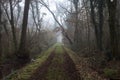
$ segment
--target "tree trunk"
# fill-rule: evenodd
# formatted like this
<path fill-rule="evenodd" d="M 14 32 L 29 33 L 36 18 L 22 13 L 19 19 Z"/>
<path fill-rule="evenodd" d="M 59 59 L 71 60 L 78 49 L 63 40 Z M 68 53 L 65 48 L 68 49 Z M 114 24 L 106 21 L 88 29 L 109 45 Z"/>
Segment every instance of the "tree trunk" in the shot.
<path fill-rule="evenodd" d="M 12 0 L 9 0 L 10 6 L 10 11 L 11 15 L 10 13 L 11 17 L 10 23 L 11 25 L 12 33 L 13 37 L 13 41 L 15 49 L 16 52 L 17 50 L 17 42 L 16 33 L 14 21 L 13 8 L 12 4 Z"/>
<path fill-rule="evenodd" d="M 116 28 L 117 30 L 116 21 L 116 14 L 117 4 L 117 0 L 112 0 L 114 1 L 108 0 L 107 1 L 108 8 L 109 14 L 109 25 L 110 31 L 111 45 L 111 49 L 113 57 L 113 59 L 119 59 L 119 57 L 118 54 L 119 56 L 118 50 L 118 46 L 117 33 Z"/>
<path fill-rule="evenodd" d="M 2 20 L 2 15 L 1 4 L 0 5 L 0 80 L 2 77 L 2 68 L 1 64 L 2 52 L 2 23 L 1 18 Z"/>
<path fill-rule="evenodd" d="M 29 62 L 30 59 L 28 49 L 27 51 L 26 41 L 27 27 L 28 22 L 28 18 L 29 10 L 30 0 L 25 0 L 24 12 L 23 17 L 23 22 L 22 26 L 21 37 L 19 49 L 17 55 L 18 59 L 21 64 L 25 64 L 25 63 Z"/>
<path fill-rule="evenodd" d="M 99 0 L 98 5 L 98 11 L 99 17 L 98 30 L 98 45 L 101 52 L 103 49 L 102 41 L 103 35 L 102 37 L 103 33 L 103 20 L 104 22 L 103 17 L 103 8 L 104 0 Z"/>
<path fill-rule="evenodd" d="M 96 42 L 98 50 L 102 51 L 102 47 L 103 49 L 102 44 L 102 34 L 103 20 L 103 1 L 101 0 L 99 0 L 98 4 L 98 8 L 99 20 L 98 25 L 97 23 L 95 15 L 95 7 L 93 3 L 95 1 L 91 0 L 90 1 L 91 15 L 91 17 L 93 24 L 95 28 L 95 30 Z"/>
<path fill-rule="evenodd" d="M 74 0 L 75 13 L 75 27 L 74 38 L 74 42 L 73 46 L 74 44 L 73 48 L 74 47 L 76 51 L 79 50 L 79 45 L 80 47 L 79 42 L 79 35 L 78 22 L 79 21 L 78 18 L 78 4 L 79 0 Z"/>

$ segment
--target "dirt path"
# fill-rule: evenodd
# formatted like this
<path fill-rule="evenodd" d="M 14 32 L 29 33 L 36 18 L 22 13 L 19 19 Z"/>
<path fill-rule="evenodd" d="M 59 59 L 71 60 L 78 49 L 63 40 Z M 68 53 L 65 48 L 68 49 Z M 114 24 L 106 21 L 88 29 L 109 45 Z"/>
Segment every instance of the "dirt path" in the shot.
<path fill-rule="evenodd" d="M 80 79 L 77 72 L 74 64 L 72 60 L 67 53 L 62 47 L 56 47 L 55 49 L 48 58 L 42 65 L 43 66 L 40 66 L 30 78 L 29 80 L 80 80 Z"/>
<path fill-rule="evenodd" d="M 48 58 L 42 65 L 42 66 L 39 67 L 35 72 L 36 73 L 32 73 L 34 74 L 30 77 L 31 78 L 27 80 L 43 80 L 41 79 L 45 77 L 44 73 L 45 74 L 46 73 L 51 63 L 54 56 L 55 56 L 54 49 L 51 54 Z"/>

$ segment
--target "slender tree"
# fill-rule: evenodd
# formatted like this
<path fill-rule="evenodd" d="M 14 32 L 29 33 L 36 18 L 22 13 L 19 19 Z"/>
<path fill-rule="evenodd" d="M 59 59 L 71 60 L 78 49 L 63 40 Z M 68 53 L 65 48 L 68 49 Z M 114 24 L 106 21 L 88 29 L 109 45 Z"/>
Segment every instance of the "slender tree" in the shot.
<path fill-rule="evenodd" d="M 117 30 L 116 21 L 117 23 L 116 18 L 116 14 L 117 4 L 117 0 L 107 0 L 107 4 L 109 13 L 109 24 L 110 32 L 111 46 L 111 51 L 114 59 L 119 59 L 120 58 L 118 48 L 118 44 L 117 33 L 116 28 Z"/>
<path fill-rule="evenodd" d="M 103 45 L 102 40 L 102 36 L 103 22 L 103 9 L 104 1 L 102 0 L 90 0 L 90 3 L 91 15 L 92 22 L 94 26 L 95 33 L 96 39 L 97 47 L 101 52 L 103 48 L 102 43 Z M 98 14 L 98 22 L 96 19 L 96 13 L 99 13 Z M 97 8 L 97 12 L 96 12 L 95 8 Z M 97 5 L 99 6 L 96 6 Z"/>
<path fill-rule="evenodd" d="M 73 42 L 66 31 L 65 30 L 62 24 L 58 21 L 56 16 L 55 16 L 54 12 L 51 11 L 47 4 L 45 4 L 43 0 L 41 0 L 40 3 L 45 6 L 52 15 L 55 21 L 57 22 L 61 29 L 63 34 L 68 40 L 71 45 L 73 44 Z"/>
<path fill-rule="evenodd" d="M 97 34 L 98 40 L 97 39 L 98 43 L 98 46 L 101 51 L 103 50 L 103 44 L 102 46 L 103 42 L 102 44 L 103 35 L 102 37 L 103 33 L 103 21 L 104 23 L 103 15 L 104 1 L 105 0 L 98 0 L 98 16 L 99 20 L 98 25 L 98 36 Z"/>
<path fill-rule="evenodd" d="M 14 12 L 12 2 L 14 1 L 10 0 L 9 0 L 10 10 L 10 15 L 11 17 L 10 22 L 12 30 L 13 39 L 13 43 L 14 43 L 15 50 L 17 50 L 17 42 L 16 35 L 15 24 L 14 21 L 15 23 L 14 18 L 13 10 Z"/>
<path fill-rule="evenodd" d="M 73 0 L 73 2 L 75 10 L 75 25 L 74 38 L 74 48 L 75 46 L 76 50 L 78 50 L 77 47 L 78 49 L 80 45 L 79 44 L 79 32 L 78 25 L 79 27 L 78 23 L 79 19 L 78 21 L 78 6 L 79 0 Z"/>
<path fill-rule="evenodd" d="M 2 13 L 1 2 L 0 4 L 0 80 L 2 77 L 2 69 L 1 64 L 2 52 Z"/>

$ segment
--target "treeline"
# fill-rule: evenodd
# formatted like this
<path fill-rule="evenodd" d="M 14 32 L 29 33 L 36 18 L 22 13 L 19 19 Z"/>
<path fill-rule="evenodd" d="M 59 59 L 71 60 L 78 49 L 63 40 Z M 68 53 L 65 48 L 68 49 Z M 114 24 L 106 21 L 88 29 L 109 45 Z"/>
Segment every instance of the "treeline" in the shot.
<path fill-rule="evenodd" d="M 120 5 L 119 7 L 120 1 L 118 0 L 81 0 L 83 1 L 77 0 L 70 0 L 67 5 L 61 6 L 60 4 L 60 7 L 63 11 L 64 9 L 64 15 L 65 13 L 66 17 L 65 23 L 67 27 L 66 31 L 72 42 L 72 43 L 65 37 L 64 41 L 71 46 L 73 50 L 78 51 L 82 50 L 86 48 L 93 50 L 93 49 L 101 52 L 105 52 L 107 55 L 111 60 L 116 59 L 114 60 L 120 59 L 120 37 L 119 39 L 120 33 L 120 28 L 119 19 L 120 21 L 119 14 L 120 14 L 119 9 Z"/>
<path fill-rule="evenodd" d="M 55 32 L 48 28 L 46 27 L 49 27 L 49 23 L 46 24 L 48 25 L 43 25 L 44 22 L 43 19 L 46 14 L 41 12 L 40 8 L 43 6 L 38 4 L 37 0 L 0 0 L 0 78 L 1 78 L 7 75 L 13 71 L 23 66 L 27 63 L 31 61 L 32 58 L 34 58 L 34 56 L 41 53 L 41 51 L 45 50 L 46 49 L 50 46 L 54 44 L 56 42 L 55 33 Z"/>

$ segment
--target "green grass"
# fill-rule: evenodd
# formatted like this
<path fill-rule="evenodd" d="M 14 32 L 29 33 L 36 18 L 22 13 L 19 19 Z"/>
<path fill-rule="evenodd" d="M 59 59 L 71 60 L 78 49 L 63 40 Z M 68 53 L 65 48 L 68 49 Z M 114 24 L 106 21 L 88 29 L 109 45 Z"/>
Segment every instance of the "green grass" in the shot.
<path fill-rule="evenodd" d="M 60 54 L 63 53 L 63 50 L 61 46 L 59 45 L 57 45 L 56 48 L 55 52 L 59 54 L 60 52 Z"/>
<path fill-rule="evenodd" d="M 55 52 L 55 56 L 52 61 L 52 63 L 49 68 L 46 75 L 46 79 L 49 80 L 70 80 L 68 76 L 66 76 L 66 74 L 63 67 L 62 68 L 64 60 L 64 54 L 63 56 L 64 52 L 63 49 L 61 45 L 57 44 Z"/>
<path fill-rule="evenodd" d="M 25 67 L 19 70 L 15 71 L 9 75 L 4 79 L 2 80 L 28 80 L 29 78 L 38 67 L 45 61 L 53 50 L 55 46 L 54 46 L 48 50 L 45 52 L 44 52 L 39 56 L 36 58 L 38 59 L 34 60 L 36 61 L 29 64 Z"/>
<path fill-rule="evenodd" d="M 65 68 L 61 67 L 64 61 L 64 51 L 62 47 L 62 44 L 58 43 L 56 44 L 48 50 L 45 52 L 41 53 L 41 55 L 37 56 L 35 61 L 31 63 L 19 70 L 14 71 L 14 72 L 9 75 L 4 79 L 2 80 L 28 80 L 31 76 L 42 63 L 47 60 L 47 59 L 50 54 L 54 49 L 55 48 L 56 48 L 55 52 L 55 56 L 52 61 L 52 63 L 51 63 L 49 68 L 46 74 L 46 79 L 51 80 L 69 80 L 69 77 L 67 77 L 64 71 L 64 69 Z"/>

